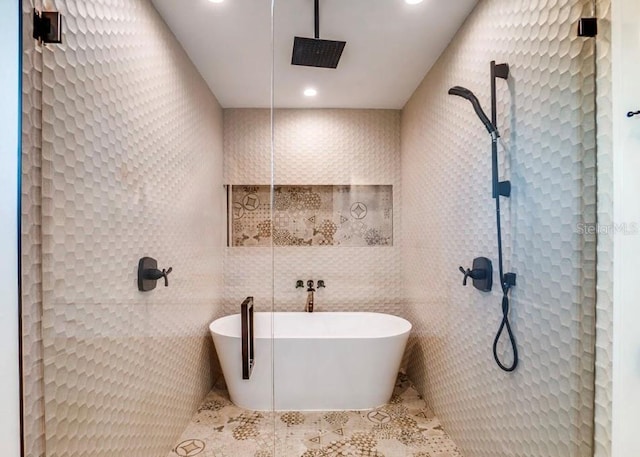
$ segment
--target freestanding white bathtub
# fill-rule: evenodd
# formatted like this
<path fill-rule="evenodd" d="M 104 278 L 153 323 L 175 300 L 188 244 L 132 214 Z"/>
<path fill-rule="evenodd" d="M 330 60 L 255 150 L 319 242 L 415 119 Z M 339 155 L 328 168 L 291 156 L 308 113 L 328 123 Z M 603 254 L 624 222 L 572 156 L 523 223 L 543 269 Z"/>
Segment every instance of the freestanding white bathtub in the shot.
<path fill-rule="evenodd" d="M 209 325 L 231 399 L 237 405 L 246 409 L 262 411 L 349 410 L 371 409 L 384 404 L 390 399 L 411 326 L 407 320 L 392 315 L 363 312 L 273 312 L 254 314 L 255 361 L 250 380 L 242 380 L 241 322 L 239 314 L 227 316 L 216 320 Z"/>

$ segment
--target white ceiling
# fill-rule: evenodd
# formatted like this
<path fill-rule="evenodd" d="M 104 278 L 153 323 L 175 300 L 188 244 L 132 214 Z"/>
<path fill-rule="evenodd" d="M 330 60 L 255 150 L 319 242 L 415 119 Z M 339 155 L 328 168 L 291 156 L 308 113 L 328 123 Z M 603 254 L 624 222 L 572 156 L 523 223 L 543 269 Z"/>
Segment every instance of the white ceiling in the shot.
<path fill-rule="evenodd" d="M 274 103 L 276 107 L 297 108 L 378 108 L 401 109 L 479 0 L 426 0 L 416 5 L 406 4 L 404 0 L 320 0 L 320 38 L 347 42 L 337 70 L 290 65 L 294 36 L 314 37 L 313 0 L 274 0 L 274 53 L 271 52 L 271 0 L 225 0 L 221 3 L 212 3 L 207 0 L 151 0 L 178 39 L 224 108 L 270 107 L 272 56 L 274 63 Z M 304 97 L 302 93 L 307 86 L 318 89 L 317 97 Z"/>

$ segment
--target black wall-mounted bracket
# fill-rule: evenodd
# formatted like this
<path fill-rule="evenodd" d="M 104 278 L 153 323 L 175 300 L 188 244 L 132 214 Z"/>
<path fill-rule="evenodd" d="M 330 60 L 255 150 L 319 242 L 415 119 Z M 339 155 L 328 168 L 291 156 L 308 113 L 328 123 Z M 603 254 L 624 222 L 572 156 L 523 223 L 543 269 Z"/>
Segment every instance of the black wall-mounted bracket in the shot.
<path fill-rule="evenodd" d="M 598 19 L 595 17 L 586 17 L 580 19 L 578 23 L 578 36 L 583 37 L 596 37 L 598 33 Z"/>
<path fill-rule="evenodd" d="M 464 269 L 461 265 L 458 270 L 464 275 L 463 282 L 463 286 L 467 286 L 467 279 L 471 278 L 473 282 L 473 286 L 477 289 L 483 292 L 489 292 L 492 288 L 493 269 L 491 260 L 485 257 L 478 257 L 473 260 L 472 269 Z"/>
<path fill-rule="evenodd" d="M 164 278 L 165 287 L 168 287 L 168 276 L 172 271 L 172 267 L 160 270 L 157 267 L 157 262 L 155 259 L 148 257 L 144 257 L 139 260 L 138 271 L 138 290 L 144 292 L 155 289 L 158 280 Z"/>
<path fill-rule="evenodd" d="M 511 191 L 511 182 L 508 180 L 504 181 L 500 181 L 498 184 L 498 195 L 506 197 L 510 197 Z"/>
<path fill-rule="evenodd" d="M 35 9 L 33 9 L 33 38 L 44 44 L 57 44 L 62 43 L 62 22 L 60 13 L 56 11 L 45 11 L 39 12 Z"/>
<path fill-rule="evenodd" d="M 630 118 L 640 115 L 640 111 L 630 111 L 627 113 L 627 117 Z"/>
<path fill-rule="evenodd" d="M 509 65 L 506 63 L 502 63 L 500 64 L 495 64 L 493 67 L 493 76 L 499 78 L 506 80 L 509 76 Z"/>
<path fill-rule="evenodd" d="M 503 284 L 508 290 L 512 287 L 516 286 L 516 273 L 510 272 L 504 274 Z"/>

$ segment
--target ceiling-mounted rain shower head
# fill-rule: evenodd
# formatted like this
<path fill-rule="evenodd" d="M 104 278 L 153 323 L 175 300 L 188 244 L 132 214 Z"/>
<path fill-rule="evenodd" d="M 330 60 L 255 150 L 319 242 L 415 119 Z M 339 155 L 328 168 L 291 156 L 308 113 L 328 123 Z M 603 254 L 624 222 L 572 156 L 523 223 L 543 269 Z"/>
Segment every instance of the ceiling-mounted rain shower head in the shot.
<path fill-rule="evenodd" d="M 298 37 L 294 37 L 294 45 L 291 64 L 293 65 L 307 66 L 336 69 L 346 42 L 342 41 L 337 41 Z"/>
<path fill-rule="evenodd" d="M 315 38 L 294 37 L 294 42 L 291 65 L 307 66 L 336 69 L 346 43 L 345 41 L 323 40 L 319 39 L 319 0 L 315 0 L 314 4 L 315 16 Z"/>
<path fill-rule="evenodd" d="M 483 110 L 476 96 L 469 90 L 460 86 L 456 86 L 451 88 L 448 92 L 451 95 L 455 95 L 467 99 L 472 105 L 476 113 L 487 129 L 490 134 L 493 135 L 498 133 L 496 128 L 489 119 Z"/>

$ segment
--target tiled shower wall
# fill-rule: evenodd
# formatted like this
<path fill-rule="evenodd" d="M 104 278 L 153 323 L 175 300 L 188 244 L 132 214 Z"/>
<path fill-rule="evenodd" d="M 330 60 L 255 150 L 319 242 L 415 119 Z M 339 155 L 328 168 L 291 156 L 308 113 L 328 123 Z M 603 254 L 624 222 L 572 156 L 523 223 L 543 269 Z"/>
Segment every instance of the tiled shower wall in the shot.
<path fill-rule="evenodd" d="M 42 320 L 42 207 L 41 147 L 42 91 L 42 57 L 32 38 L 32 1 L 23 1 L 23 39 L 22 118 L 22 234 L 21 238 L 22 284 L 22 338 L 24 443 L 26 456 L 41 457 L 45 456 L 44 415 L 44 375 L 41 324 Z"/>
<path fill-rule="evenodd" d="M 611 36 L 611 0 L 598 0 L 597 9 L 599 20 L 599 32 L 596 44 L 597 66 L 597 158 L 598 188 L 597 192 L 598 224 L 605 229 L 599 232 L 597 244 L 597 297 L 596 320 L 596 353 L 595 430 L 595 442 L 594 453 L 595 457 L 609 457 L 611 453 L 612 384 L 613 326 L 613 236 L 606 230 L 613 222 L 613 141 Z"/>
<path fill-rule="evenodd" d="M 404 108 L 401 123 L 403 206 L 403 281 L 415 330 L 412 343 L 409 373 L 466 457 L 524 456 L 533 457 L 583 457 L 592 455 L 593 364 L 595 297 L 595 237 L 580 234 L 581 224 L 595 223 L 594 40 L 576 37 L 576 24 L 583 12 L 590 14 L 588 2 L 580 0 L 546 0 L 532 3 L 522 0 L 485 0 L 481 1 Z M 502 176 L 512 180 L 512 198 L 502 199 L 506 270 L 518 273 L 517 286 L 513 289 L 511 318 L 521 357 L 518 369 L 512 374 L 501 371 L 493 360 L 491 346 L 501 318 L 499 283 L 494 269 L 494 292 L 485 294 L 463 285 L 458 266 L 468 267 L 476 256 L 491 257 L 497 269 L 496 228 L 494 202 L 491 196 L 491 141 L 468 101 L 447 95 L 449 87 L 460 84 L 474 91 L 486 110 L 490 110 L 489 61 L 509 62 L 512 74 L 508 83 L 498 80 L 498 122 L 507 151 L 501 147 Z M 499 351 L 508 362 L 511 352 L 503 340 Z"/>
<path fill-rule="evenodd" d="M 351 247 L 328 246 L 280 247 L 231 247 L 226 250 L 224 271 L 225 313 L 237 313 L 242 299 L 249 295 L 254 295 L 257 310 L 271 310 L 272 295 L 275 311 L 303 311 L 306 298 L 305 289 L 295 289 L 296 279 L 324 279 L 327 286 L 316 293 L 316 311 L 381 311 L 402 315 L 401 297 L 400 241 L 394 237 L 393 246 Z M 274 154 L 274 184 L 287 185 L 393 185 L 393 231 L 400 234 L 400 112 L 395 110 L 280 109 L 274 111 L 273 128 Z M 269 109 L 226 109 L 224 113 L 225 183 L 233 185 L 271 184 L 271 122 Z"/>
<path fill-rule="evenodd" d="M 222 175 L 222 109 L 167 27 L 147 0 L 85 2 L 84 0 L 49 2 L 63 14 L 65 26 L 64 43 L 39 50 L 29 36 L 31 2 L 25 2 L 24 129 L 23 247 L 24 279 L 25 417 L 27 456 L 80 456 L 165 455 L 212 384 L 212 347 L 206 326 L 221 309 L 224 232 L 220 219 L 225 203 Z M 140 293 L 136 283 L 138 258 L 148 255 L 158 259 L 160 268 L 173 266 L 167 289 L 160 283 L 153 292 Z"/>

